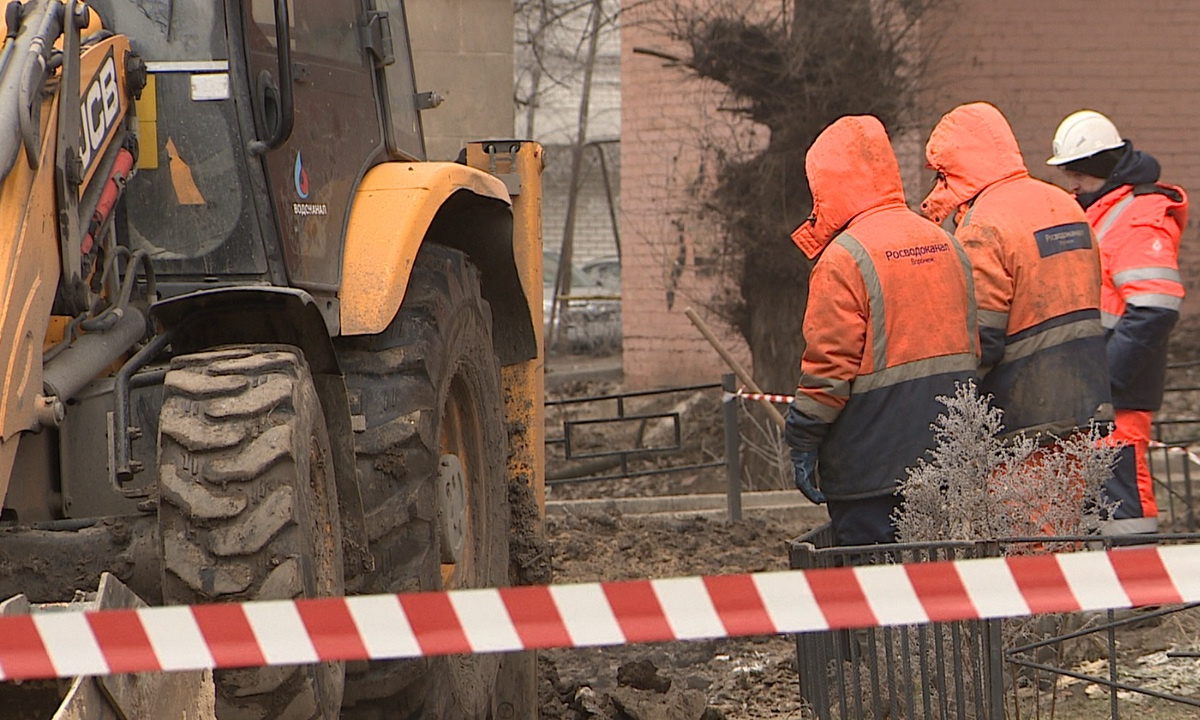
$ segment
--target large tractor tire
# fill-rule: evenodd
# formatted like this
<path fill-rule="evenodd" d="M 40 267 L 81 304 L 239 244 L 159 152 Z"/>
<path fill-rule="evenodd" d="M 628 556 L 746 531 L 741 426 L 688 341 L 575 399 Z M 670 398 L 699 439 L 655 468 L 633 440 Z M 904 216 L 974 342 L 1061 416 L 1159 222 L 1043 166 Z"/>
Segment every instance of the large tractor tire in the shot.
<path fill-rule="evenodd" d="M 461 252 L 428 245 L 417 258 L 403 304 L 390 328 L 378 336 L 343 341 L 339 353 L 358 426 L 355 441 L 369 541 L 376 569 L 352 589 L 362 593 L 429 591 L 505 585 L 508 575 L 507 451 L 498 362 L 491 342 L 491 313 L 480 293 L 478 273 Z M 481 719 L 494 715 L 495 686 L 499 657 L 491 654 L 350 665 L 348 669 L 344 717 L 374 720 L 405 718 Z"/>
<path fill-rule="evenodd" d="M 287 346 L 249 346 L 175 357 L 165 380 L 159 439 L 159 516 L 162 551 L 164 601 L 170 604 L 286 599 L 342 595 L 344 589 L 341 534 L 328 433 L 309 367 L 298 349 Z M 344 662 L 217 671 L 217 715 L 221 720 L 338 718 L 343 690 Z"/>

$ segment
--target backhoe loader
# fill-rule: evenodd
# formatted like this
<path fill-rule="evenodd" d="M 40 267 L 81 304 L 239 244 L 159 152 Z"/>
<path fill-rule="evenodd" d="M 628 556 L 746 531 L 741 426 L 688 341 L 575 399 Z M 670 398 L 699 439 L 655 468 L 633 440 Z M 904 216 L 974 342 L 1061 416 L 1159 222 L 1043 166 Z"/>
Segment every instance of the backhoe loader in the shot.
<path fill-rule="evenodd" d="M 27 0 L 5 5 L 0 82 L 0 598 L 22 596 L 4 611 L 35 610 L 95 590 L 102 576 L 130 602 L 189 604 L 496 586 L 529 580 L 536 564 L 509 551 L 537 534 L 542 485 L 541 147 L 511 140 L 470 143 L 457 163 L 427 161 L 420 116 L 437 98 L 417 91 L 401 0 Z M 482 655 L 381 663 L 334 663 L 218 671 L 210 681 L 218 718 L 522 718 L 535 716 L 531 656 Z M 62 683 L 0 685 L 5 717 L 134 717 L 108 689 L 63 716 Z"/>

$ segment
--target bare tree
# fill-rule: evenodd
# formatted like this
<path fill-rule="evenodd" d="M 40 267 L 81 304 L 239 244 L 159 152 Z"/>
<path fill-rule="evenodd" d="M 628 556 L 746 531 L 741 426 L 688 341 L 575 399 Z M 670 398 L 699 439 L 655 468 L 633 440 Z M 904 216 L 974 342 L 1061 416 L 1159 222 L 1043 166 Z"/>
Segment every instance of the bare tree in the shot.
<path fill-rule="evenodd" d="M 912 122 L 917 106 L 921 70 L 929 55 L 928 32 L 919 43 L 917 33 L 932 7 L 947 7 L 953 0 L 778 0 L 777 6 L 740 0 L 662 0 L 667 8 L 662 31 L 691 50 L 682 63 L 699 78 L 715 80 L 729 91 L 728 113 L 741 120 L 767 127 L 770 136 L 764 148 L 751 156 L 731 155 L 715 143 L 709 148 L 717 164 L 715 181 L 700 210 L 724 230 L 716 252 L 732 281 L 707 309 L 724 318 L 748 343 L 760 385 L 775 388 L 796 387 L 799 369 L 797 350 L 810 267 L 790 242 L 790 234 L 811 212 L 812 202 L 803 167 L 805 152 L 819 133 L 836 118 L 849 114 L 874 114 L 894 133 Z"/>
<path fill-rule="evenodd" d="M 516 4 L 518 35 L 518 76 L 515 87 L 517 108 L 525 108 L 523 134 L 534 138 L 540 117 L 548 98 L 555 93 L 573 100 L 577 109 L 571 122 L 560 107 L 550 115 L 569 126 L 550 128 L 551 136 L 558 136 L 558 142 L 571 146 L 571 173 L 568 185 L 567 209 L 561 238 L 557 276 L 554 280 L 554 302 L 550 307 L 547 347 L 555 347 L 560 325 L 556 320 L 561 298 L 570 295 L 577 205 L 583 179 L 584 154 L 590 143 L 589 129 L 593 83 L 602 36 L 615 32 L 620 8 L 619 0 L 523 0 Z"/>
<path fill-rule="evenodd" d="M 517 58 L 514 100 L 519 113 L 518 133 L 526 137 L 538 137 L 548 132 L 575 136 L 579 127 L 545 128 L 545 112 L 548 99 L 556 93 L 573 98 L 576 104 L 585 98 L 589 89 L 584 87 L 586 75 L 594 70 L 596 59 L 594 46 L 598 37 L 616 32 L 621 0 L 517 0 L 514 4 Z"/>

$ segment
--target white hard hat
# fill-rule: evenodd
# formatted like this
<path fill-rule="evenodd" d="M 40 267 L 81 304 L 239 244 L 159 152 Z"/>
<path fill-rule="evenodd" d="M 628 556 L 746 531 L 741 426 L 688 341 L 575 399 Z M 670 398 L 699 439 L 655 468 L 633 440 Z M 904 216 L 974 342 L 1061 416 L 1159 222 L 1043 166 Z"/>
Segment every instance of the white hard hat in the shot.
<path fill-rule="evenodd" d="M 1116 126 L 1103 114 L 1090 110 L 1081 110 L 1070 115 L 1061 122 L 1055 133 L 1053 141 L 1053 156 L 1047 160 L 1047 165 L 1056 166 L 1065 164 L 1088 157 L 1103 151 L 1122 147 L 1124 142 Z"/>

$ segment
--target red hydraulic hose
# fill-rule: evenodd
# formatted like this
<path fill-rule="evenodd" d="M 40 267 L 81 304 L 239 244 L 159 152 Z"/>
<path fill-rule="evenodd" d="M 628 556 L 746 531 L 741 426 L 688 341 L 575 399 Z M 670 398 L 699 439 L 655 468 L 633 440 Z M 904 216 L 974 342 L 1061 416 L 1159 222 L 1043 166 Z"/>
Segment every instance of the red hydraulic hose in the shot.
<path fill-rule="evenodd" d="M 135 161 L 134 156 L 130 150 L 124 147 L 119 150 L 111 173 L 102 192 L 96 208 L 92 215 L 87 232 L 82 241 L 81 250 L 85 255 L 91 252 L 94 242 L 94 237 L 103 226 L 124 189 Z"/>

